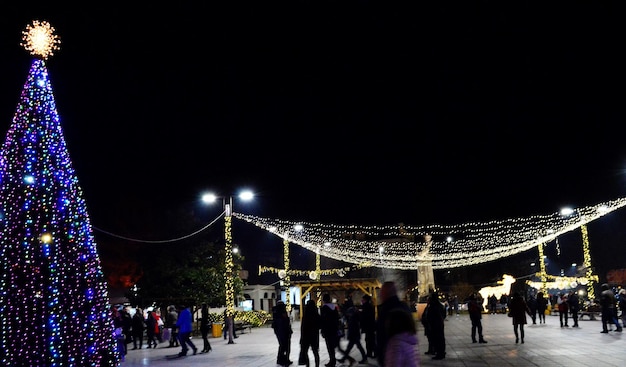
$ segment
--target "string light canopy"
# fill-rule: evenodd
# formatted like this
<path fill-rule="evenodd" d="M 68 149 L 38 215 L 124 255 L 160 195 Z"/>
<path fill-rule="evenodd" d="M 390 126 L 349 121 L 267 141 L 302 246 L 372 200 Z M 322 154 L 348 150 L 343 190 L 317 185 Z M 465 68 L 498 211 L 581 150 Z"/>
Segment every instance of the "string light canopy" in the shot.
<path fill-rule="evenodd" d="M 265 218 L 237 213 L 232 213 L 235 217 L 253 224 L 295 244 L 314 252 L 318 251 L 323 256 L 350 263 L 393 269 L 417 270 L 419 266 L 432 265 L 433 269 L 446 269 L 481 264 L 534 249 L 540 244 L 549 242 L 561 235 L 576 229 L 626 205 L 626 197 L 590 206 L 576 209 L 573 214 L 567 215 L 557 212 L 551 214 L 483 222 L 470 222 L 453 225 L 430 224 L 418 226 L 396 225 L 372 226 L 310 223 Z M 413 239 L 422 237 L 429 232 L 433 237 L 433 243 L 426 255 L 421 255 L 425 243 Z M 298 231 L 294 229 L 297 224 L 302 225 Z"/>

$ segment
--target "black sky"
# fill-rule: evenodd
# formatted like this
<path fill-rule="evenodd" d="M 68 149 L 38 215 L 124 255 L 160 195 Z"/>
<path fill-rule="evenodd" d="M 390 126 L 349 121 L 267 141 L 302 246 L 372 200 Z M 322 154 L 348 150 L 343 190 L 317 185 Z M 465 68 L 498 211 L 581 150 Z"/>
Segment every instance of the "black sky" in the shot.
<path fill-rule="evenodd" d="M 227 5 L 190 5 L 183 1 L 160 8 L 114 8 L 109 4 L 80 9 L 40 8 L 30 5 L 7 7 L 0 12 L 0 130 L 6 134 L 32 59 L 19 45 L 22 30 L 34 19 L 49 21 L 62 39 L 61 50 L 47 62 L 64 133 L 95 226 L 133 238 L 154 232 L 167 236 L 166 213 L 185 206 L 200 211 L 199 194 L 211 188 L 228 196 L 245 185 L 259 194 L 253 206 L 234 206 L 236 211 L 289 220 L 367 224 L 420 224 L 494 220 L 554 212 L 565 206 L 587 206 L 625 196 L 624 94 L 625 76 L 623 3 L 617 2 L 503 2 L 321 1 L 231 2 Z M 616 213 L 596 235 L 603 246 L 623 244 L 624 231 Z M 609 259 L 621 265 L 626 259 Z"/>

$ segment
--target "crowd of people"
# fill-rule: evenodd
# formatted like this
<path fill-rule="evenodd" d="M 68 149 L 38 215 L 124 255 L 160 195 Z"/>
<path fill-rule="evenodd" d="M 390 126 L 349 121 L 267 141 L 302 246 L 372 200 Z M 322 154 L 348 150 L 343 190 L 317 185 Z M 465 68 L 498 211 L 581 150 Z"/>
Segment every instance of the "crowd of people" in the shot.
<path fill-rule="evenodd" d="M 178 356 L 186 356 L 190 348 L 195 356 L 197 348 L 190 338 L 193 328 L 193 318 L 190 308 L 182 304 L 178 306 L 168 305 L 167 314 L 163 318 L 159 309 L 150 309 L 146 311 L 140 308 L 136 308 L 132 311 L 121 305 L 111 305 L 111 312 L 117 348 L 123 362 L 128 352 L 128 345 L 132 344 L 131 350 L 143 349 L 145 340 L 147 349 L 157 348 L 159 344 L 167 342 L 167 347 L 171 348 L 180 346 L 181 350 Z M 204 347 L 201 353 L 209 353 L 212 349 L 208 338 L 209 324 L 209 311 L 207 305 L 203 303 L 199 320 Z"/>
<path fill-rule="evenodd" d="M 421 363 L 417 346 L 418 342 L 415 319 L 409 306 L 398 297 L 397 290 L 394 282 L 385 282 L 380 289 L 380 304 L 377 306 L 373 304 L 371 295 L 365 294 L 361 297 L 360 306 L 354 303 L 350 294 L 343 304 L 338 304 L 329 293 L 323 294 L 320 308 L 314 299 L 308 300 L 305 306 L 300 325 L 300 351 L 298 357 L 298 365 L 312 366 L 309 351 L 313 354 L 314 367 L 320 367 L 320 336 L 324 343 L 329 359 L 324 367 L 335 367 L 339 363 L 348 362 L 350 367 L 356 364 L 368 364 L 368 358 L 377 360 L 379 366 L 416 367 Z M 289 347 L 292 330 L 283 302 L 279 301 L 274 310 L 272 326 L 278 342 L 277 364 L 286 367 L 294 363 L 289 358 Z M 360 355 L 359 361 L 350 354 L 354 347 Z M 343 339 L 347 342 L 342 346 Z M 360 342 L 364 338 L 364 343 Z"/>
<path fill-rule="evenodd" d="M 525 343 L 525 327 L 528 322 L 545 324 L 545 315 L 551 310 L 558 312 L 560 328 L 577 327 L 582 306 L 582 302 L 574 291 L 546 295 L 541 291 L 534 294 L 516 292 L 496 298 L 492 294 L 486 301 L 486 308 L 479 292 L 473 292 L 461 301 L 456 296 L 447 298 L 433 291 L 426 297 L 426 303 L 418 321 L 414 316 L 415 309 L 409 308 L 408 304 L 399 298 L 394 282 L 384 282 L 380 290 L 379 304 L 375 305 L 370 294 L 363 294 L 359 304 L 354 304 L 350 294 L 341 305 L 327 293 L 322 294 L 320 307 L 316 300 L 311 299 L 306 302 L 300 324 L 300 349 L 297 360 L 298 365 L 321 367 L 320 336 L 330 358 L 324 367 L 335 367 L 340 363 L 348 362 L 349 366 L 368 363 L 368 359 L 375 359 L 379 366 L 414 367 L 420 365 L 420 358 L 416 322 L 420 322 L 424 331 L 425 355 L 430 355 L 433 360 L 443 360 L 446 356 L 445 322 L 448 315 L 460 315 L 461 304 L 465 304 L 471 324 L 470 334 L 472 343 L 488 344 L 483 332 L 482 318 L 484 313 L 498 314 L 498 308 L 502 306 L 511 319 L 516 343 Z M 112 306 L 114 333 L 122 361 L 129 350 L 127 346 L 132 343 L 132 349 L 142 349 L 145 335 L 148 348 L 155 348 L 159 343 L 168 342 L 168 347 L 181 347 L 180 356 L 185 356 L 191 351 L 195 355 L 199 350 L 191 340 L 193 318 L 190 308 L 184 305 L 167 307 L 167 313 L 163 318 L 157 309 L 147 311 L 137 308 L 132 316 L 124 306 Z M 607 333 L 615 326 L 615 332 L 621 332 L 626 322 L 626 311 L 619 316 L 618 310 L 626 310 L 626 289 L 621 289 L 616 295 L 608 284 L 602 284 L 598 302 L 601 308 L 602 324 L 602 333 Z M 295 364 L 290 358 L 293 332 L 289 312 L 285 303 L 279 300 L 273 309 L 272 326 L 278 345 L 276 364 L 285 367 Z M 202 353 L 209 353 L 212 349 L 208 337 L 211 326 L 208 306 L 203 303 L 198 320 L 203 343 Z M 352 352 L 355 348 L 361 358 L 355 358 Z M 494 307 L 493 298 L 502 303 Z"/>

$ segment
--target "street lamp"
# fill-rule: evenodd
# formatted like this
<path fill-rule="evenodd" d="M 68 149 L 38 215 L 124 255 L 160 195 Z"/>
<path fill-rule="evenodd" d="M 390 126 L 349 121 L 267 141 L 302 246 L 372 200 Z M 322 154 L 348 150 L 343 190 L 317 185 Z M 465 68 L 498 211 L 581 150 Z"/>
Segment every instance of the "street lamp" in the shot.
<path fill-rule="evenodd" d="M 226 317 L 230 319 L 229 326 L 229 339 L 228 344 L 234 344 L 233 337 L 234 332 L 233 328 L 234 320 L 233 318 L 235 305 L 234 303 L 233 270 L 233 253 L 232 230 L 232 210 L 233 196 L 228 197 L 228 202 L 226 202 L 226 197 L 221 197 L 224 211 L 225 229 L 225 284 L 226 306 Z M 237 197 L 243 201 L 248 201 L 253 199 L 254 195 L 250 190 L 240 191 L 240 193 Z M 214 203 L 219 197 L 212 193 L 208 193 L 201 196 L 204 203 Z"/>

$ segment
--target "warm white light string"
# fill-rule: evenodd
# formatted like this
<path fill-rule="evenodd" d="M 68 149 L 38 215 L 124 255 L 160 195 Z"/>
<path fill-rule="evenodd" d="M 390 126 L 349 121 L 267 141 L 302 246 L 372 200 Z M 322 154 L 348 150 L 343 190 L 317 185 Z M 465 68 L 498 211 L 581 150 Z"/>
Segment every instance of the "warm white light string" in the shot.
<path fill-rule="evenodd" d="M 539 244 L 549 242 L 564 234 L 580 227 L 626 205 L 626 197 L 590 206 L 576 209 L 574 214 L 565 216 L 558 212 L 552 214 L 485 222 L 471 222 L 455 225 L 445 225 L 435 224 L 419 226 L 401 225 L 370 226 L 309 223 L 265 218 L 237 213 L 232 214 L 236 218 L 253 224 L 295 244 L 326 257 L 354 264 L 367 264 L 371 266 L 396 269 L 415 270 L 421 265 L 432 264 L 433 269 L 445 269 L 479 264 L 510 256 L 536 248 Z M 433 234 L 433 243 L 428 255 L 419 255 L 424 246 L 422 238 L 427 233 Z M 300 229 L 295 229 L 295 225 L 302 225 Z M 454 240 L 447 242 L 448 236 Z"/>

